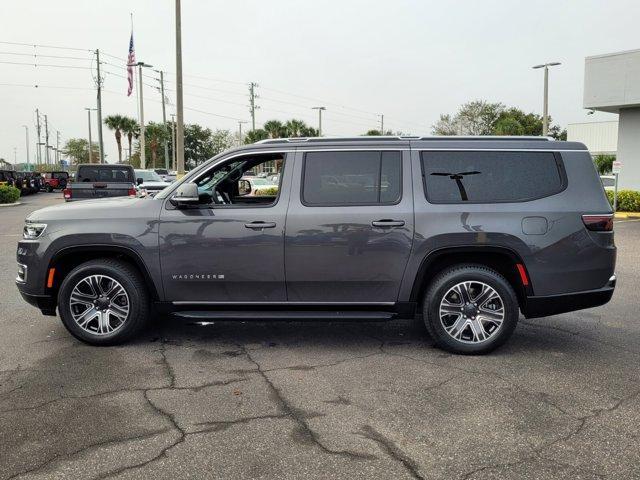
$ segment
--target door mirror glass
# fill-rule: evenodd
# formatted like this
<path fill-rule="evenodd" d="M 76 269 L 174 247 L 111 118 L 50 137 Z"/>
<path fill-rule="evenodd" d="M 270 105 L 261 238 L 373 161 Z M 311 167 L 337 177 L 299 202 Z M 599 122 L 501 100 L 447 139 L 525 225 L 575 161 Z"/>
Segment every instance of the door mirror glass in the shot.
<path fill-rule="evenodd" d="M 141 185 L 144 182 L 142 178 L 138 177 L 136 181 L 137 181 L 137 185 Z"/>
<path fill-rule="evenodd" d="M 171 200 L 172 203 L 177 206 L 184 205 L 193 205 L 199 203 L 199 197 L 198 188 L 196 184 L 192 182 L 188 182 L 181 185 L 177 188 Z"/>
<path fill-rule="evenodd" d="M 247 195 L 252 192 L 251 191 L 251 185 L 249 181 L 247 180 L 239 180 L 238 183 L 238 189 L 239 195 L 244 196 L 242 195 Z"/>

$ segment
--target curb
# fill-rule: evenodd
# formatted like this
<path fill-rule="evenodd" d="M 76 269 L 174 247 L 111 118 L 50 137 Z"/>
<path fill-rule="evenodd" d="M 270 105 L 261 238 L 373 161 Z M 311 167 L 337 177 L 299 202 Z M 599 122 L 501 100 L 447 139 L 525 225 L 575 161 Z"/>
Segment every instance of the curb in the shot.
<path fill-rule="evenodd" d="M 14 202 L 16 203 L 6 204 L 0 204 L 0 207 L 11 207 L 18 206 L 22 204 L 21 202 Z"/>
<path fill-rule="evenodd" d="M 616 212 L 615 214 L 615 218 L 620 219 L 640 219 L 640 212 Z"/>

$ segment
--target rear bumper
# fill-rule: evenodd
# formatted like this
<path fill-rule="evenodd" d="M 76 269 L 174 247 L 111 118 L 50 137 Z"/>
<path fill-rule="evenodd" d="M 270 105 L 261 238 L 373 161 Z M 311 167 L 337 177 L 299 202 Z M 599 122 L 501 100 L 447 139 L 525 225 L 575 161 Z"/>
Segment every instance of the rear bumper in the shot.
<path fill-rule="evenodd" d="M 533 318 L 553 315 L 600 306 L 609 302 L 615 289 L 616 279 L 614 274 L 603 288 L 595 290 L 576 292 L 568 294 L 545 296 L 528 296 L 521 308 L 523 315 L 527 318 Z"/>

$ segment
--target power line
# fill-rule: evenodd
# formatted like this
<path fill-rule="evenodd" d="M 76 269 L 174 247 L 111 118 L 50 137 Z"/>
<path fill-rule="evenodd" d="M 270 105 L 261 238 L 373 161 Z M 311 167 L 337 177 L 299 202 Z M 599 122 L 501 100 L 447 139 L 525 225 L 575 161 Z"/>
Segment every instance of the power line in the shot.
<path fill-rule="evenodd" d="M 92 49 L 87 49 L 71 47 L 57 46 L 53 45 L 37 44 L 24 43 L 20 42 L 16 42 L 0 41 L 0 44 L 27 46 L 37 48 L 44 48 L 59 49 L 66 50 L 81 51 L 92 52 Z"/>
<path fill-rule="evenodd" d="M 8 83 L 0 83 L 0 86 L 20 87 L 37 88 L 44 88 L 61 89 L 78 90 L 91 91 L 96 90 L 92 88 L 80 87 L 76 87 L 60 86 L 52 85 L 30 84 Z"/>
<path fill-rule="evenodd" d="M 89 66 L 88 67 L 82 66 L 66 65 L 46 64 L 34 63 L 16 62 L 4 61 L 0 61 L 0 64 L 7 64 L 18 65 L 38 67 L 50 67 L 65 68 L 82 69 L 86 69 L 90 70 L 93 68 Z"/>
<path fill-rule="evenodd" d="M 45 55 L 33 53 L 24 53 L 14 52 L 0 51 L 0 54 L 4 55 L 25 56 L 37 58 L 39 57 L 44 58 L 62 59 L 77 60 L 90 60 L 90 57 L 63 56 L 55 55 Z"/>

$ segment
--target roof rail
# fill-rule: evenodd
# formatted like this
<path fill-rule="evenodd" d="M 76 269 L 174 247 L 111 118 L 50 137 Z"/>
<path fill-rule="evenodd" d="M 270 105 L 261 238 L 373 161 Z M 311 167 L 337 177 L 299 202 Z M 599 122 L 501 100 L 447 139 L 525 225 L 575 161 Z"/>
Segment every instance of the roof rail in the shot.
<path fill-rule="evenodd" d="M 272 144 L 295 143 L 317 143 L 341 141 L 395 141 L 418 140 L 441 141 L 494 141 L 498 140 L 503 141 L 554 141 L 553 137 L 533 136 L 358 136 L 356 137 L 300 137 L 284 138 L 266 139 L 255 142 L 255 144 Z"/>

